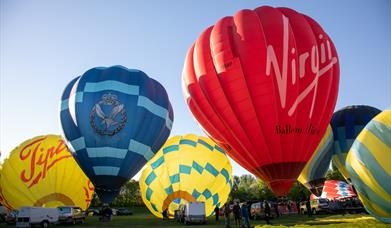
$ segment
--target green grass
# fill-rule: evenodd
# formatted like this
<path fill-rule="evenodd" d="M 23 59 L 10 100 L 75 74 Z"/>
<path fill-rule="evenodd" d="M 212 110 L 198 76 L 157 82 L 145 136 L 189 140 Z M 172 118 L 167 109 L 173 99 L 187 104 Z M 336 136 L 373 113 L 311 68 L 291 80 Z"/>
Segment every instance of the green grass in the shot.
<path fill-rule="evenodd" d="M 271 220 L 273 226 L 274 227 L 292 226 L 299 227 L 341 227 L 345 228 L 352 227 L 391 227 L 391 225 L 385 225 L 369 215 L 318 215 L 310 217 L 303 215 L 287 215 L 279 218 Z M 185 226 L 172 220 L 163 220 L 155 217 L 145 208 L 131 208 L 134 214 L 130 216 L 114 216 L 112 221 L 108 222 L 99 222 L 97 216 L 92 216 L 88 217 L 85 225 L 71 226 L 61 226 L 64 227 L 80 228 L 87 227 L 163 227 L 176 227 Z M 205 228 L 224 227 L 224 220 L 221 216 L 220 221 L 216 222 L 213 217 L 209 217 L 206 225 L 193 225 L 189 227 L 203 227 Z M 272 226 L 266 226 L 264 220 L 250 220 L 251 226 L 264 227 L 272 227 Z M 233 220 L 231 220 L 231 225 L 233 225 Z"/>

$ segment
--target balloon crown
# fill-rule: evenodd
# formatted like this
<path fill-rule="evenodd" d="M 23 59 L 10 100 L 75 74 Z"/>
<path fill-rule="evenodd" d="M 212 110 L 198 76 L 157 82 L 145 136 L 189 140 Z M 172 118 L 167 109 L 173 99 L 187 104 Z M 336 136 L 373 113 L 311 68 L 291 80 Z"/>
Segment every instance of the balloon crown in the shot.
<path fill-rule="evenodd" d="M 103 103 L 109 105 L 115 104 L 117 100 L 117 96 L 110 93 L 106 94 L 105 93 L 102 97 Z"/>

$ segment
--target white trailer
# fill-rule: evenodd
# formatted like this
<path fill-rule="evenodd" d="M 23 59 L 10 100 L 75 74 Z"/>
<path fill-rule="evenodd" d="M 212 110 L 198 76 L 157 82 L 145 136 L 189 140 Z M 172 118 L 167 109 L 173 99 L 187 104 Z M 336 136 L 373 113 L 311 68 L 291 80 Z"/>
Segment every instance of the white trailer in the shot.
<path fill-rule="evenodd" d="M 21 207 L 18 214 L 16 221 L 16 227 L 30 227 L 34 225 L 40 225 L 43 227 L 48 227 L 50 223 L 51 224 L 57 224 L 58 222 L 59 216 L 58 209 L 56 208 L 31 207 Z"/>
<path fill-rule="evenodd" d="M 181 207 L 183 211 L 184 219 L 183 219 L 185 224 L 198 223 L 206 224 L 205 205 L 205 203 L 203 202 L 190 202 Z"/>

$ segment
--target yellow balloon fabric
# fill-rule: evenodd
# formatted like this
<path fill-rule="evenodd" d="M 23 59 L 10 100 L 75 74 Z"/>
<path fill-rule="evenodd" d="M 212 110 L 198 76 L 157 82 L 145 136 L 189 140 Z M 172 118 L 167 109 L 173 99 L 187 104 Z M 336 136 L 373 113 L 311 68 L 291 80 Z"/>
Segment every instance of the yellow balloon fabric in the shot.
<path fill-rule="evenodd" d="M 84 210 L 88 208 L 92 198 L 94 187 L 75 161 L 70 151 L 68 150 L 61 137 L 56 135 L 47 135 L 45 136 L 39 136 L 24 142 L 13 150 L 3 164 L 3 168 L 1 172 L 0 185 L 1 192 L 9 205 L 13 209 L 18 209 L 23 206 L 39 206 L 44 207 L 71 206 L 75 205 L 80 207 Z"/>
<path fill-rule="evenodd" d="M 181 203 L 200 201 L 205 202 L 206 216 L 210 216 L 216 206 L 220 207 L 226 202 L 232 187 L 232 167 L 224 151 L 211 140 L 205 137 L 188 134 L 189 135 L 171 137 L 158 152 L 145 166 L 139 181 L 142 198 L 148 209 L 157 217 L 162 218 L 162 211 L 167 208 L 170 218 Z"/>
<path fill-rule="evenodd" d="M 379 114 L 368 123 L 355 140 L 347 156 L 346 165 L 351 180 L 363 204 L 368 212 L 380 220 L 387 223 L 391 223 L 391 110 L 386 110 Z"/>
<path fill-rule="evenodd" d="M 8 202 L 3 195 L 1 185 L 0 186 L 0 204 L 7 208 L 8 210 L 12 210 L 12 208 L 9 204 Z M 2 167 L 0 164 L 0 183 L 1 181 L 1 177 Z"/>
<path fill-rule="evenodd" d="M 331 162 L 332 154 L 333 156 L 333 134 L 331 126 L 329 125 L 322 139 L 315 150 L 312 156 L 302 171 L 298 179 L 298 181 L 304 185 L 307 188 L 314 194 L 319 197 L 322 192 L 326 174 Z"/>

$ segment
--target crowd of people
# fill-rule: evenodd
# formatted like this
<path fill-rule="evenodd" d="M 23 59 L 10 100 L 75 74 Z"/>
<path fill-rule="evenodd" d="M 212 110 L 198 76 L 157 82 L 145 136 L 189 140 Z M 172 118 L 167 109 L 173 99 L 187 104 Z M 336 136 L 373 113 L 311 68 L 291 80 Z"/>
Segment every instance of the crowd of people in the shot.
<path fill-rule="evenodd" d="M 226 228 L 230 228 L 231 226 L 231 217 L 233 217 L 233 222 L 235 227 L 250 228 L 250 205 L 245 202 L 241 203 L 240 205 L 238 201 L 233 204 L 232 209 L 230 205 L 231 204 L 225 203 L 222 209 L 223 210 L 225 225 Z M 267 224 L 272 224 L 270 223 L 271 213 L 271 209 L 269 204 L 265 200 L 264 207 L 264 212 L 265 220 Z M 214 211 L 215 212 L 216 220 L 217 222 L 219 219 L 219 214 L 220 210 L 217 206 Z"/>

